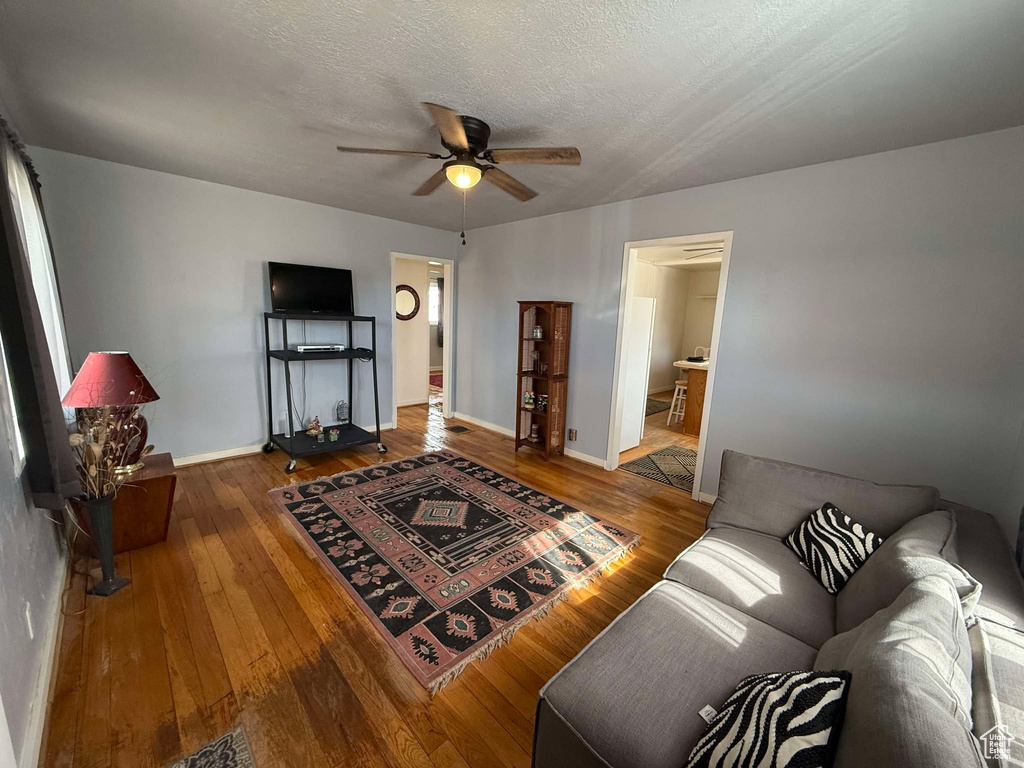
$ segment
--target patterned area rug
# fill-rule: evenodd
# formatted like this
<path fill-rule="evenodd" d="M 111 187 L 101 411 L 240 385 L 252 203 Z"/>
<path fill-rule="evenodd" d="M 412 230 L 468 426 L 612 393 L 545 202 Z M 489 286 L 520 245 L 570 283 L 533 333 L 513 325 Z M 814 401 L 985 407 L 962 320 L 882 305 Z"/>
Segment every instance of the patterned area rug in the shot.
<path fill-rule="evenodd" d="M 168 768 L 254 768 L 254 764 L 243 728 L 239 726 L 191 755 L 173 764 Z"/>
<path fill-rule="evenodd" d="M 694 473 L 697 454 L 694 450 L 671 446 L 651 453 L 623 464 L 619 468 L 658 482 L 688 491 L 693 491 Z"/>
<path fill-rule="evenodd" d="M 646 402 L 645 417 L 669 410 L 671 403 L 668 401 L 651 398 L 647 398 Z"/>
<path fill-rule="evenodd" d="M 269 496 L 284 509 L 331 571 L 422 685 L 434 693 L 457 676 L 468 663 L 487 654 L 529 620 L 540 617 L 571 589 L 587 583 L 638 543 L 638 534 L 610 524 L 450 451 L 440 451 L 273 490 Z"/>
<path fill-rule="evenodd" d="M 443 373 L 429 373 L 429 382 L 430 386 L 437 387 L 439 388 L 443 386 Z"/>

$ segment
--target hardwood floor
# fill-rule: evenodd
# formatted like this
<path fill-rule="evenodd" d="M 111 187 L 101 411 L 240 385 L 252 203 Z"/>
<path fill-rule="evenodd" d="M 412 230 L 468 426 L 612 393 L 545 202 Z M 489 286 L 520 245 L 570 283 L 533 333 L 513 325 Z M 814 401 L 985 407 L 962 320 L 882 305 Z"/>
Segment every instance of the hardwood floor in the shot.
<path fill-rule="evenodd" d="M 546 462 L 527 448 L 515 455 L 511 439 L 468 424 L 470 433 L 449 434 L 438 408 L 416 406 L 399 410 L 399 427 L 384 434 L 391 452 L 381 458 L 371 446 L 301 462 L 291 477 L 281 471 L 287 458 L 279 452 L 181 468 L 168 542 L 117 556 L 118 572 L 132 578 L 131 585 L 110 598 L 85 596 L 87 563 L 80 563 L 72 577 L 40 766 L 67 768 L 162 768 L 240 723 L 245 726 L 258 768 L 368 766 L 431 768 L 507 768 L 529 766 L 535 703 L 542 684 L 655 581 L 678 552 L 702 534 L 707 509 L 683 492 L 624 472 L 610 472 L 569 458 Z M 441 448 L 449 448 L 588 511 L 642 533 L 642 543 L 630 557 L 539 620 L 527 625 L 487 659 L 470 665 L 458 679 L 433 698 L 410 675 L 351 600 L 302 543 L 265 496 L 269 488 Z"/>
<path fill-rule="evenodd" d="M 644 436 L 639 446 L 620 453 L 620 464 L 643 456 L 654 451 L 670 446 L 675 446 L 697 450 L 698 446 L 698 437 L 684 434 L 682 430 L 682 422 L 676 422 L 671 426 L 667 426 L 668 410 L 645 417 Z M 670 402 L 673 394 L 671 390 L 651 395 L 651 398 Z"/>

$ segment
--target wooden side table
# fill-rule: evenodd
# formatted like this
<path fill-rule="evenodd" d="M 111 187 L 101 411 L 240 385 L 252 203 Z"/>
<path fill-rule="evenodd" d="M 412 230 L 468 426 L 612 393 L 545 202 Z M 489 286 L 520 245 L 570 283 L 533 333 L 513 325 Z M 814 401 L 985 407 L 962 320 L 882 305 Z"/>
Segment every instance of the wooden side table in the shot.
<path fill-rule="evenodd" d="M 150 454 L 144 461 L 144 468 L 126 478 L 113 503 L 113 534 L 114 552 L 119 553 L 148 546 L 166 540 L 176 484 L 175 467 L 170 453 Z"/>

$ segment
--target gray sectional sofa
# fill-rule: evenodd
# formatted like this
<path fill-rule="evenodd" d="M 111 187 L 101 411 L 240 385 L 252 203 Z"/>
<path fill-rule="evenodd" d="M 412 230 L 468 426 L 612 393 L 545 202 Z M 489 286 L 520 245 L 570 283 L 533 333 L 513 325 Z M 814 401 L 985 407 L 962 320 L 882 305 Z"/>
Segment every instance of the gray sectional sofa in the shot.
<path fill-rule="evenodd" d="M 757 673 L 826 668 L 854 667 L 836 766 L 1024 766 L 1024 583 L 1001 529 L 989 514 L 940 501 L 936 488 L 883 485 L 729 451 L 724 454 L 718 495 L 702 537 L 672 562 L 661 580 L 618 618 L 542 688 L 536 719 L 533 764 L 535 768 L 680 768 L 707 727 L 699 712 L 706 704 L 718 709 L 744 676 Z M 836 596 L 831 595 L 782 541 L 797 525 L 826 500 L 886 540 Z M 930 597 L 944 615 L 923 616 L 922 588 L 939 585 Z M 987 741 L 1000 739 L 1001 758 L 986 757 Z M 939 626 L 940 639 L 926 636 L 930 625 Z"/>

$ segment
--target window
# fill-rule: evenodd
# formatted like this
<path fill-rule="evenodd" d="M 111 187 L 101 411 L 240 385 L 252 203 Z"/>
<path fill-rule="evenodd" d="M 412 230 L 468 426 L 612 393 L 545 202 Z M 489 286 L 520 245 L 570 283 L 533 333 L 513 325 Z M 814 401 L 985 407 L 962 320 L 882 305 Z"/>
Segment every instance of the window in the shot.
<path fill-rule="evenodd" d="M 4 415 L 4 425 L 8 434 L 8 441 L 14 464 L 16 474 L 19 474 L 24 467 L 26 456 L 22 430 L 18 417 L 18 412 L 14 400 L 6 354 L 4 349 L 2 336 L 0 336 L 0 358 L 3 376 L 0 385 L 0 410 Z"/>
<path fill-rule="evenodd" d="M 439 323 L 440 299 L 440 290 L 436 279 L 431 279 L 429 284 L 428 293 L 428 323 L 435 324 Z"/>
<path fill-rule="evenodd" d="M 41 211 L 24 163 L 18 158 L 8 163 L 9 175 L 7 182 L 14 199 L 14 210 L 18 228 L 23 239 L 28 257 L 32 283 L 36 297 L 59 392 L 62 396 L 71 385 L 71 372 L 61 307 L 58 295 L 54 266 Z"/>

